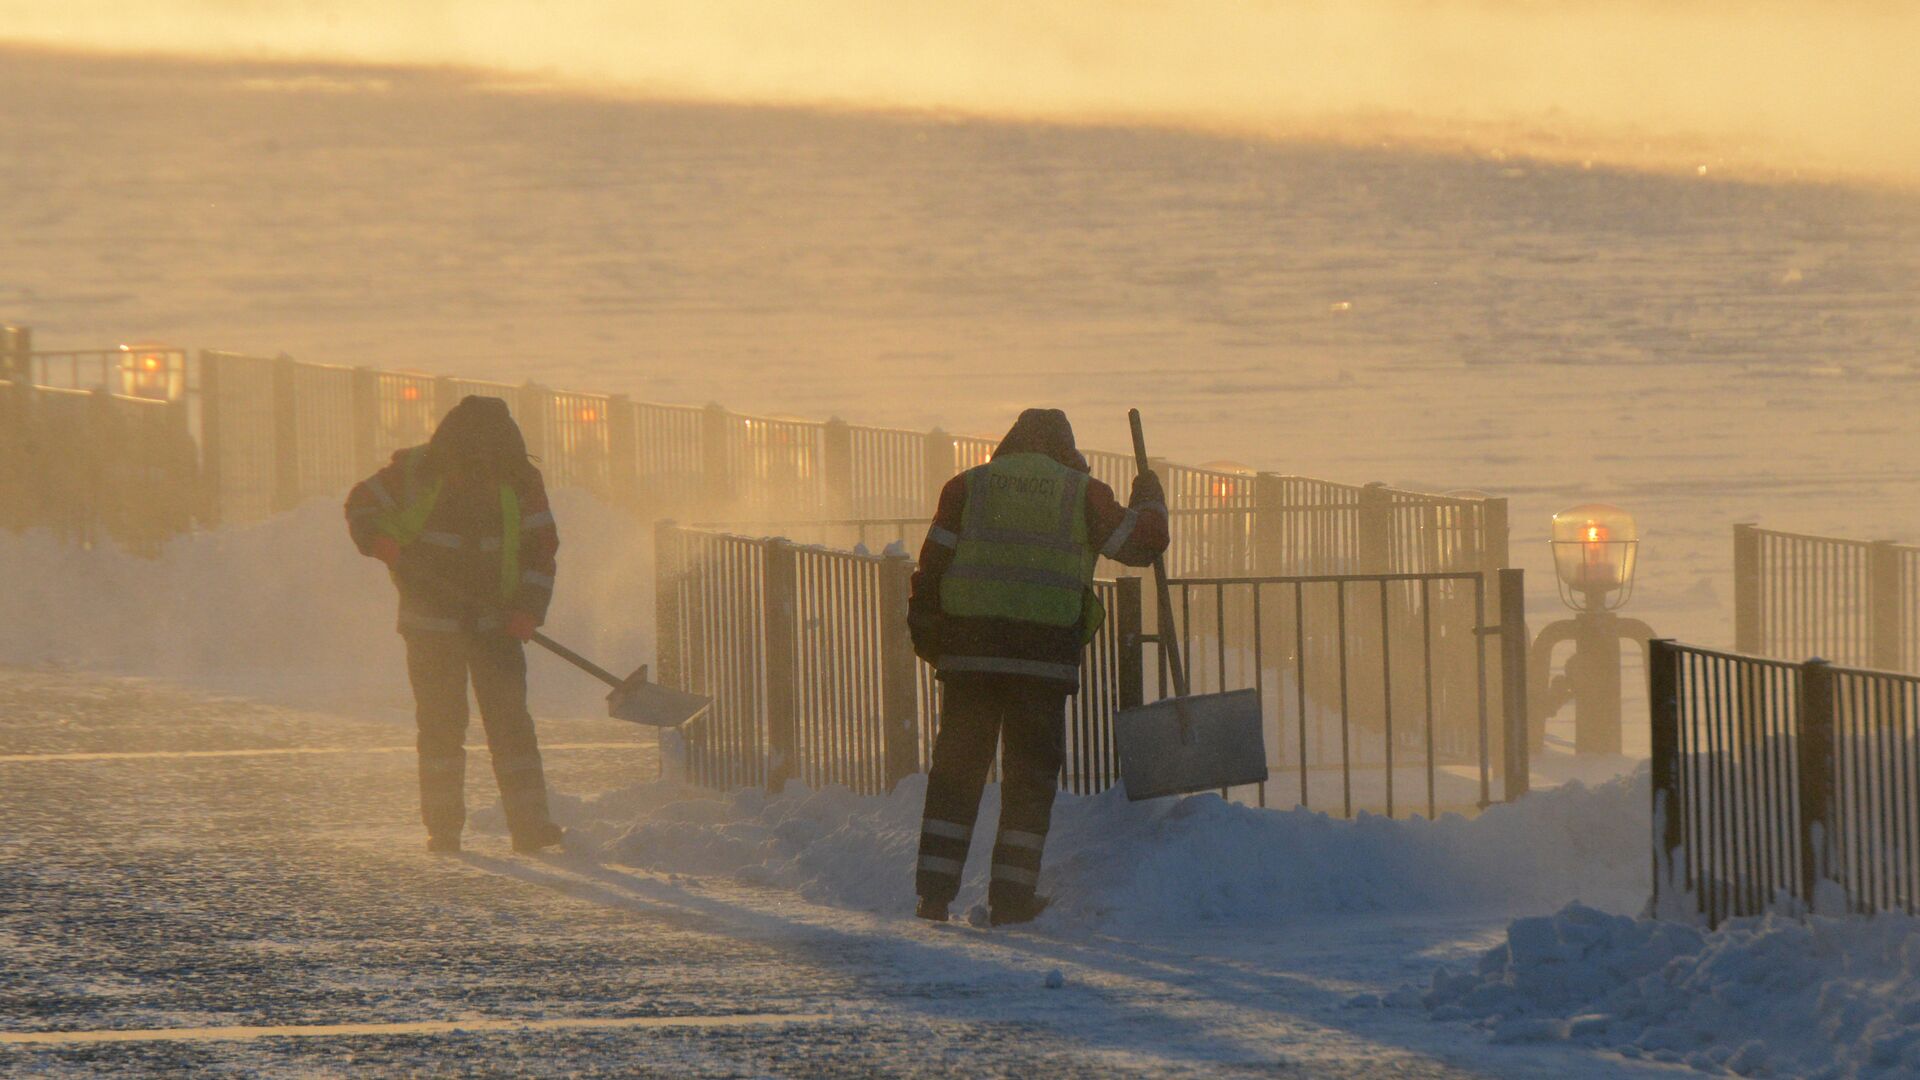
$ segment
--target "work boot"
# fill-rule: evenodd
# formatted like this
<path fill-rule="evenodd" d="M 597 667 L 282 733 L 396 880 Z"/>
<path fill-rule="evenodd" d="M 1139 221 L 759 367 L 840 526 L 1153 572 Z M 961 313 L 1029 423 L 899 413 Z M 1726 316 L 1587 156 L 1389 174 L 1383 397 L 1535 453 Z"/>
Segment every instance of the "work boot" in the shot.
<path fill-rule="evenodd" d="M 429 835 L 427 846 L 428 852 L 436 854 L 458 854 L 462 851 L 461 838 L 458 833 L 438 833 Z"/>
<path fill-rule="evenodd" d="M 915 913 L 917 917 L 930 921 L 942 923 L 949 921 L 948 903 L 922 898 L 917 903 Z"/>
<path fill-rule="evenodd" d="M 513 835 L 512 842 L 513 851 L 522 854 L 532 854 L 547 848 L 563 845 L 565 834 L 560 826 L 551 822 L 545 822 L 540 825 L 531 827 Z"/>
<path fill-rule="evenodd" d="M 1013 925 L 1030 922 L 1039 916 L 1050 904 L 1050 898 L 1036 894 L 1028 898 L 995 903 L 990 908 L 989 919 L 990 925 L 997 926 Z"/>

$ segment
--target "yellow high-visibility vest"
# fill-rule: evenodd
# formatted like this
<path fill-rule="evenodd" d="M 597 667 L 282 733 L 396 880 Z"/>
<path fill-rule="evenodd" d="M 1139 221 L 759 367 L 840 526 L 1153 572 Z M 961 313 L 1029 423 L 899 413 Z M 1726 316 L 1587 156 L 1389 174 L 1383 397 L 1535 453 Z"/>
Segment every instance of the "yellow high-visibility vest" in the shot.
<path fill-rule="evenodd" d="M 423 484 L 422 472 L 426 451 L 426 447 L 417 447 L 410 452 L 405 462 L 405 488 L 397 505 L 377 515 L 374 522 L 379 531 L 393 538 L 404 548 L 428 536 L 425 527 L 445 482 L 439 478 Z M 511 485 L 502 483 L 499 490 L 502 519 L 500 585 L 500 600 L 509 602 L 517 591 L 521 572 L 519 568 L 521 517 L 518 495 Z"/>
<path fill-rule="evenodd" d="M 953 560 L 941 580 L 940 595 L 943 612 L 952 617 L 1001 619 L 1059 627 L 1080 627 L 1083 641 L 1090 638 L 1104 614 L 1090 588 L 1098 555 L 1089 544 L 1086 508 L 1087 475 L 1037 452 L 1003 455 L 966 473 L 967 497 Z"/>

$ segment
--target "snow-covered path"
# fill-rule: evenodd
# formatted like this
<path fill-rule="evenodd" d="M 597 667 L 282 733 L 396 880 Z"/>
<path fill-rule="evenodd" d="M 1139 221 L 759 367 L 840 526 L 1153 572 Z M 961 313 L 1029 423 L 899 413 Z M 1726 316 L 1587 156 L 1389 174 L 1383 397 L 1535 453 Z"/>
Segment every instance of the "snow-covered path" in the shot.
<path fill-rule="evenodd" d="M 605 865 L 581 853 L 534 859 L 508 855 L 504 836 L 471 828 L 466 856 L 434 858 L 421 851 L 405 717 L 343 718 L 191 693 L 136 680 L 0 670 L 0 900 L 0 1073 L 180 1069 L 346 1073 L 370 1069 L 498 1073 L 538 1069 L 669 1076 L 932 1074 L 1041 1075 L 1576 1076 L 1650 1073 L 1656 1068 L 1552 1047 L 1492 1047 L 1466 1027 L 1430 1023 L 1421 1009 L 1358 1006 L 1355 995 L 1384 994 L 1496 939 L 1504 923 L 1496 917 L 1355 917 L 1271 928 L 1201 928 L 1139 941 L 1089 933 L 989 933 L 807 903 L 789 891 Z M 571 792 L 607 790 L 653 774 L 652 746 L 611 721 L 541 721 L 555 787 Z M 105 1041 L 76 1033 L 165 1028 L 174 1038 Z M 483 753 L 474 755 L 470 806 L 491 805 Z M 20 1032 L 76 1032 L 65 1041 L 19 1042 Z M 270 1036 L 230 1030 L 277 1026 Z"/>

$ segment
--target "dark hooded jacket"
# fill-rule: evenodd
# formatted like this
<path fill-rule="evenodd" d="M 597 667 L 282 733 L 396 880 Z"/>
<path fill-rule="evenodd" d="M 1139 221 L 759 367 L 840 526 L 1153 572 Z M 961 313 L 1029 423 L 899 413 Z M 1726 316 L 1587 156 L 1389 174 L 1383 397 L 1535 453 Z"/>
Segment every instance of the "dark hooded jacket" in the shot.
<path fill-rule="evenodd" d="M 913 579 L 908 618 L 917 654 L 931 664 L 946 656 L 986 657 L 1078 668 L 1083 650 L 1079 629 L 991 618 L 962 618 L 945 615 L 940 602 L 941 580 L 952 562 L 962 528 L 968 490 L 966 472 L 946 483 Z M 1089 547 L 1106 557 L 1130 566 L 1146 566 L 1167 547 L 1169 535 L 1165 505 L 1157 481 L 1136 484 L 1129 507 L 1121 507 L 1109 485 L 1089 476 L 1085 507 Z M 1090 472 L 1088 462 L 1076 447 L 1072 427 L 1062 410 L 1036 408 L 1023 411 L 991 456 L 995 459 L 1017 453 L 1038 453 L 1079 472 Z M 1077 690 L 1077 681 L 1013 675 L 1059 682 Z"/>
<path fill-rule="evenodd" d="M 436 481 L 441 485 L 419 539 L 404 547 L 397 583 L 400 593 L 400 630 L 404 633 L 494 630 L 514 611 L 526 612 L 542 623 L 551 599 L 559 539 L 541 474 L 528 457 L 525 439 L 501 398 L 466 396 L 449 412 L 424 446 L 398 450 L 386 467 L 351 489 L 345 507 L 350 536 L 361 552 L 371 554 L 382 515 L 416 500 Z M 513 491 L 519 514 L 516 588 L 510 597 L 501 597 L 504 533 L 503 486 Z M 456 602 L 430 588 L 403 580 L 412 571 L 454 586 L 476 602 Z"/>

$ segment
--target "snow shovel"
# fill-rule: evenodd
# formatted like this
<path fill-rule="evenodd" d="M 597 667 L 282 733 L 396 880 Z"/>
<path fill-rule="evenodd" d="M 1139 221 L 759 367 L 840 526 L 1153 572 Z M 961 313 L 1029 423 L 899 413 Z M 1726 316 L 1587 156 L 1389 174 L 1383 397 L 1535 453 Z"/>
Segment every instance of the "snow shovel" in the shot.
<path fill-rule="evenodd" d="M 1173 624 L 1171 601 L 1163 557 L 1156 557 L 1153 564 L 1160 625 L 1155 640 L 1167 662 L 1175 696 L 1118 712 L 1114 724 L 1121 775 L 1130 801 L 1259 783 L 1268 780 L 1262 709 L 1257 689 L 1249 689 L 1192 696 Z M 1149 470 L 1140 415 L 1137 409 L 1128 411 L 1137 466 L 1142 474 Z"/>
<path fill-rule="evenodd" d="M 535 629 L 530 640 L 612 687 L 606 698 L 610 717 L 651 727 L 676 728 L 699 716 L 712 706 L 713 699 L 650 682 L 648 665 L 641 665 L 624 680 Z M 422 585 L 449 601 L 471 607 L 481 607 L 479 603 L 445 580 L 418 570 L 409 570 L 405 576 L 411 582 Z"/>

